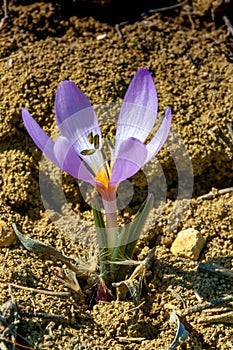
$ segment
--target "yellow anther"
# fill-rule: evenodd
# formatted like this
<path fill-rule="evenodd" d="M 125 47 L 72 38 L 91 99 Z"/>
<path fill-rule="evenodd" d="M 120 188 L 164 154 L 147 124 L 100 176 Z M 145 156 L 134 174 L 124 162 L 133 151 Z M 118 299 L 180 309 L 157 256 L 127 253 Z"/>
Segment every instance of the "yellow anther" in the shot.
<path fill-rule="evenodd" d="M 106 189 L 108 188 L 109 178 L 105 168 L 105 166 L 102 166 L 101 170 L 96 174 L 96 181 L 102 183 Z"/>
<path fill-rule="evenodd" d="M 96 181 L 102 183 L 107 190 L 108 188 L 108 184 L 111 178 L 112 174 L 112 167 L 113 163 L 112 161 L 110 167 L 107 161 L 102 167 L 100 171 L 96 174 Z"/>

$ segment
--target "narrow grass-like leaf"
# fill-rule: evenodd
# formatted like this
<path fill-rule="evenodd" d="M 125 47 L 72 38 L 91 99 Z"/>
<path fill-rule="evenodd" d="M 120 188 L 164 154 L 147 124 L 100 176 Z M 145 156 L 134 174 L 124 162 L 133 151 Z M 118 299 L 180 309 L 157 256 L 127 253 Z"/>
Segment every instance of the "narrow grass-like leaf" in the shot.
<path fill-rule="evenodd" d="M 104 220 L 100 209 L 98 205 L 97 199 L 96 201 L 94 198 L 95 203 L 95 207 L 92 208 L 94 218 L 96 229 L 97 236 L 98 242 L 100 247 L 106 247 L 107 243 L 106 233 Z"/>
<path fill-rule="evenodd" d="M 125 225 L 122 229 L 119 237 L 117 241 L 117 245 L 114 249 L 111 256 L 111 261 L 115 261 L 119 263 L 128 259 L 131 259 L 136 245 L 139 237 L 141 233 L 154 202 L 152 194 L 149 194 L 147 200 L 143 204 L 136 215 L 134 220 L 129 224 Z M 113 282 L 124 280 L 128 269 L 128 265 L 121 265 L 112 263 L 110 267 L 111 279 Z"/>
<path fill-rule="evenodd" d="M 131 241 L 127 244 L 125 252 L 125 256 L 131 258 L 133 254 L 138 239 L 144 227 L 149 214 L 151 209 L 152 209 L 154 201 L 154 198 L 152 194 L 149 194 L 147 199 L 141 207 L 138 212 L 134 220 L 130 225 L 129 240 Z"/>

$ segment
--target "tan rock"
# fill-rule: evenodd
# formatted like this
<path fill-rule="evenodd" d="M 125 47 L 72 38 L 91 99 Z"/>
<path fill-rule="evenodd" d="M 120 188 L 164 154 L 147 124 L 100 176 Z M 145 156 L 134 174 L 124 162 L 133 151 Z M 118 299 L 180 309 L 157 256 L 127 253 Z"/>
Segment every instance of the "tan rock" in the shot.
<path fill-rule="evenodd" d="M 180 256 L 194 260 L 197 260 L 199 256 L 201 251 L 205 245 L 205 240 L 203 236 L 196 230 L 192 228 L 188 228 L 190 229 L 183 230 L 179 232 L 171 247 L 171 253 L 175 255 Z"/>
<path fill-rule="evenodd" d="M 12 228 L 9 227 L 5 221 L 1 220 L 0 221 L 0 248 L 5 247 L 12 246 L 10 245 L 16 244 L 17 240 L 17 237 L 15 233 Z"/>

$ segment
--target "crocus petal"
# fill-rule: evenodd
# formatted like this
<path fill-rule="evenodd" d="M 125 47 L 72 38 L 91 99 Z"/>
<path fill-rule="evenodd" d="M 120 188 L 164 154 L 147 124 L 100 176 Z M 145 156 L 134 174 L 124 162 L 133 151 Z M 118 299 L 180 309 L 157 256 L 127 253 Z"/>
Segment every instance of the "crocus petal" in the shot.
<path fill-rule="evenodd" d="M 60 167 L 55 155 L 54 154 L 54 142 L 42 129 L 39 125 L 33 118 L 26 108 L 23 108 L 22 112 L 22 116 L 24 123 L 25 127 L 27 130 L 29 134 L 37 146 L 56 166 Z"/>
<path fill-rule="evenodd" d="M 137 72 L 131 82 L 126 93 L 119 115 L 116 136 L 116 141 L 126 139 L 130 137 L 134 137 L 144 142 L 146 138 L 149 134 L 154 126 L 157 114 L 158 105 L 156 89 L 154 83 L 153 79 L 148 70 L 141 68 Z"/>
<path fill-rule="evenodd" d="M 75 178 L 79 179 L 83 181 L 89 182 L 94 184 L 95 182 L 90 172 L 89 172 L 77 153 L 69 140 L 63 136 L 60 136 L 56 141 L 54 147 L 54 153 L 60 165 L 59 167 L 63 170 L 65 171 Z"/>
<path fill-rule="evenodd" d="M 66 119 L 68 119 L 72 115 L 78 112 L 87 108 L 91 107 L 91 103 L 82 91 L 71 81 L 65 80 L 59 86 L 56 93 L 55 102 L 55 106 L 56 120 L 59 127 Z"/>
<path fill-rule="evenodd" d="M 170 130 L 171 120 L 171 110 L 169 106 L 166 111 L 165 116 L 159 128 L 152 139 L 147 145 L 147 150 L 148 150 L 146 162 L 144 163 L 146 163 L 157 154 L 165 142 L 168 136 Z"/>
<path fill-rule="evenodd" d="M 147 150 L 146 145 L 139 140 L 133 138 L 129 138 L 121 143 L 116 156 L 112 170 L 112 174 L 110 184 L 118 183 L 134 175 L 141 167 L 145 162 L 147 155 Z"/>
<path fill-rule="evenodd" d="M 72 82 L 67 80 L 62 82 L 59 86 L 56 94 L 55 103 L 55 110 L 57 123 L 60 131 L 62 135 L 66 137 L 74 144 L 74 148 L 79 152 L 93 148 L 93 144 L 89 143 L 88 136 L 91 132 L 93 136 L 98 135 L 99 141 L 99 145 L 101 148 L 101 134 L 97 118 L 95 112 L 90 103 L 88 99 L 82 91 Z"/>
<path fill-rule="evenodd" d="M 84 165 L 69 141 L 64 137 L 60 136 L 55 142 L 43 131 L 39 125 L 33 118 L 25 107 L 22 111 L 22 117 L 26 128 L 29 134 L 37 146 L 47 157 L 51 161 L 58 167 L 68 173 L 72 176 L 81 180 L 89 182 L 95 184 L 92 176 Z"/>

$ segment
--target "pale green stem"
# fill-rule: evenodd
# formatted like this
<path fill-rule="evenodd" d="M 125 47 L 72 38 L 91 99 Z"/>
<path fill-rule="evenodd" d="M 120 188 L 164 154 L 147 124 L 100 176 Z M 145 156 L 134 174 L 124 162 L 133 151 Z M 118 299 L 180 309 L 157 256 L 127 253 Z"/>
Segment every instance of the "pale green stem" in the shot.
<path fill-rule="evenodd" d="M 109 201 L 103 199 L 103 203 L 105 212 L 106 220 L 107 243 L 107 247 L 110 253 L 115 246 L 118 236 L 117 217 L 117 211 L 116 198 L 114 198 L 114 200 Z"/>

